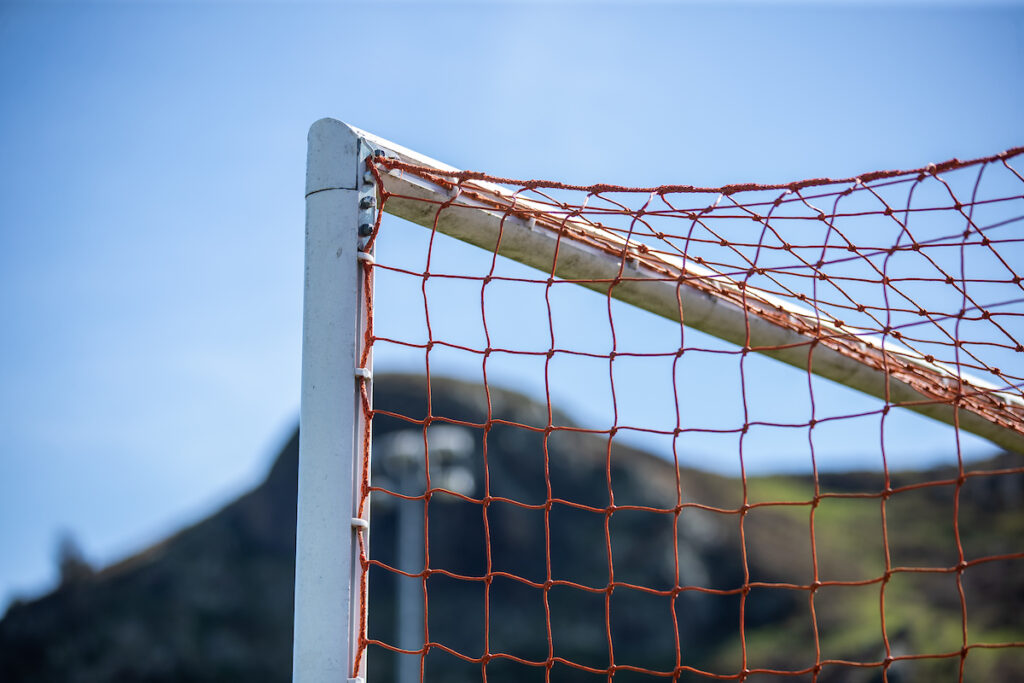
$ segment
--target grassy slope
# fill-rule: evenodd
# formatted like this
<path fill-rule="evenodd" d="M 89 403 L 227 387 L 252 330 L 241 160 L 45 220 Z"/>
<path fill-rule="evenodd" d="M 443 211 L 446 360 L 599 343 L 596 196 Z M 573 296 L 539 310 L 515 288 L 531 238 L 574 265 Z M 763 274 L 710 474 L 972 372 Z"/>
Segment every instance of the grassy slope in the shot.
<path fill-rule="evenodd" d="M 953 519 L 958 516 L 959 536 L 965 561 L 1016 552 L 1024 545 L 1023 484 L 1021 475 L 969 477 L 959 491 L 951 484 L 899 491 L 886 498 L 822 498 L 814 513 L 814 548 L 818 561 L 818 581 L 867 582 L 860 586 L 823 586 L 815 592 L 814 603 L 822 660 L 881 661 L 885 656 L 881 621 L 883 585 L 885 628 L 893 655 L 958 653 L 962 646 L 965 609 L 968 644 L 1024 642 L 1024 625 L 1019 616 L 1024 600 L 1024 560 L 1007 560 L 970 566 L 961 575 L 965 600 L 962 608 L 955 571 L 960 559 Z M 805 503 L 799 506 L 756 508 L 748 514 L 747 536 L 751 565 L 757 565 L 765 580 L 806 585 L 814 580 L 811 541 L 811 502 L 814 497 L 813 481 L 793 477 L 769 477 L 750 480 L 751 501 L 787 501 Z M 815 655 L 809 591 L 802 590 L 783 621 L 747 630 L 748 668 L 781 668 L 814 665 Z M 1024 659 L 1019 650 L 972 650 L 966 658 L 965 680 L 1010 680 L 1024 672 Z M 960 661 L 959 657 L 894 663 L 891 680 L 957 680 Z M 878 473 L 822 476 L 820 490 L 844 494 L 882 493 L 884 481 Z M 957 479 L 955 469 L 893 474 L 892 488 Z M 825 666 L 823 680 L 880 681 L 879 669 L 861 670 Z M 738 636 L 723 645 L 713 662 L 722 671 L 737 670 Z M 969 469 L 988 470 L 1015 465 L 1010 455 L 973 466 Z M 928 572 L 896 571 L 884 582 L 887 544 L 891 569 L 932 569 Z"/>

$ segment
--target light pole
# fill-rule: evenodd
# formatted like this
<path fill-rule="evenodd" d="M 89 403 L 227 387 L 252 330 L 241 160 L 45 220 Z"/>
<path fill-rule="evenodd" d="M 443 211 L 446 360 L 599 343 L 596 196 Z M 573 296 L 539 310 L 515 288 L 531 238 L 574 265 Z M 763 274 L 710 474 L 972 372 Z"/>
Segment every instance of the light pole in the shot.
<path fill-rule="evenodd" d="M 469 429 L 453 425 L 439 424 L 428 427 L 426 432 L 432 487 L 448 489 L 464 495 L 472 495 L 476 482 L 468 462 L 474 450 L 473 438 Z M 396 492 L 408 496 L 422 495 L 425 490 L 425 470 L 424 433 L 418 429 L 406 429 L 387 434 L 375 443 L 375 454 L 385 474 L 393 479 Z M 396 646 L 404 650 L 421 650 L 424 645 L 423 585 L 396 574 Z M 396 515 L 396 568 L 410 574 L 418 574 L 424 570 L 424 545 L 425 515 L 417 513 L 415 506 L 408 501 L 398 500 Z M 420 680 L 419 662 L 412 656 L 399 656 L 396 668 L 396 683 L 415 683 Z"/>

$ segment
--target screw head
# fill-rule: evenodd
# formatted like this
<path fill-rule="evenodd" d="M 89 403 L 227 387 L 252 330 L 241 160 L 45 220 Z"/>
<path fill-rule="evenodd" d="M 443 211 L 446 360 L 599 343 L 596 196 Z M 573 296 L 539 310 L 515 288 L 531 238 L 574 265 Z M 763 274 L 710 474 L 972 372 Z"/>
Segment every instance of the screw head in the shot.
<path fill-rule="evenodd" d="M 372 208 L 375 204 L 375 198 L 372 196 L 365 196 L 360 199 L 359 205 L 361 209 L 368 209 Z"/>
<path fill-rule="evenodd" d="M 368 223 L 364 223 L 359 226 L 358 231 L 359 235 L 363 237 L 368 237 L 372 235 L 373 229 L 373 225 Z"/>

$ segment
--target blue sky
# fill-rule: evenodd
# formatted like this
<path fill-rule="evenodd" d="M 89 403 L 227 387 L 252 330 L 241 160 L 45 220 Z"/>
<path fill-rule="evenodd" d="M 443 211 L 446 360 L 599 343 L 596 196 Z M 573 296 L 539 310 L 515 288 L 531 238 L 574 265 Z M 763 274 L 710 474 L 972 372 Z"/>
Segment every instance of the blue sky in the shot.
<path fill-rule="evenodd" d="M 35 593 L 53 582 L 53 549 L 60 530 L 72 531 L 94 563 L 107 564 L 202 516 L 258 481 L 298 417 L 304 195 L 305 133 L 315 119 L 332 115 L 446 162 L 502 175 L 635 185 L 790 180 L 986 155 L 1024 142 L 1024 13 L 1019 2 L 1000 6 L 791 4 L 430 3 L 94 3 L 0 3 L 0 478 L 0 608 L 15 595 Z"/>

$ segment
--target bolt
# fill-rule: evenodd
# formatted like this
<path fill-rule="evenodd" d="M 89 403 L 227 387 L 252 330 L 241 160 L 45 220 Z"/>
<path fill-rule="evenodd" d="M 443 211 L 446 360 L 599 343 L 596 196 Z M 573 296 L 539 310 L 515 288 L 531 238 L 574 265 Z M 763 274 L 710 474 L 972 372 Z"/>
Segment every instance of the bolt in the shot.
<path fill-rule="evenodd" d="M 368 223 L 364 223 L 359 226 L 358 230 L 358 234 L 363 237 L 368 237 L 372 235 L 373 229 L 373 225 Z"/>
<path fill-rule="evenodd" d="M 360 199 L 359 205 L 361 209 L 370 209 L 374 207 L 375 203 L 375 198 L 372 196 L 365 196 Z"/>

